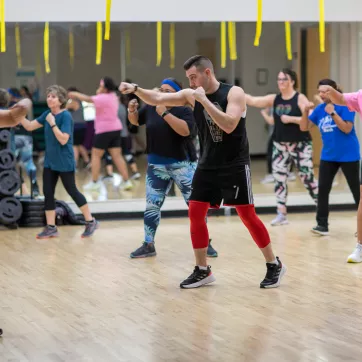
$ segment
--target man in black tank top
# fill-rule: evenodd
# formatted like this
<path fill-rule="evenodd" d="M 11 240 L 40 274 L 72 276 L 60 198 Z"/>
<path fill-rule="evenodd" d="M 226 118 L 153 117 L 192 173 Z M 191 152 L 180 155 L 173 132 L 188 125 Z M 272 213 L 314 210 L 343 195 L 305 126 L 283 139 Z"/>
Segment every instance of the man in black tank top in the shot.
<path fill-rule="evenodd" d="M 180 288 L 195 288 L 213 282 L 215 278 L 207 264 L 207 249 L 209 237 L 205 218 L 210 207 L 219 208 L 222 202 L 226 205 L 235 207 L 239 216 L 262 252 L 267 262 L 267 273 L 264 279 L 260 284 L 260 288 L 271 288 L 278 287 L 286 268 L 273 253 L 268 232 L 255 212 L 251 182 L 249 148 L 245 125 L 246 109 L 245 95 L 243 90 L 238 87 L 218 82 L 215 76 L 212 63 L 207 57 L 197 55 L 186 61 L 184 67 L 192 89 L 185 89 L 176 93 L 163 93 L 142 89 L 135 84 L 121 83 L 119 90 L 123 93 L 134 93 L 146 103 L 153 105 L 178 106 L 191 105 L 194 110 L 194 117 L 197 124 L 202 153 L 192 183 L 192 192 L 189 204 L 189 212 L 191 235 L 196 261 L 196 266 L 193 273 L 180 284 Z"/>
<path fill-rule="evenodd" d="M 279 94 L 272 94 L 261 97 L 246 96 L 246 101 L 248 105 L 260 108 L 273 107 L 273 115 L 275 127 L 275 135 L 273 147 L 272 169 L 275 182 L 275 191 L 277 202 L 277 216 L 270 224 L 274 226 L 287 224 L 287 184 L 288 174 L 293 162 L 298 170 L 299 175 L 305 187 L 314 201 L 316 202 L 318 197 L 318 187 L 314 177 L 312 153 L 312 143 L 309 131 L 300 131 L 300 123 L 302 116 L 302 112 L 309 102 L 306 96 L 297 92 L 297 77 L 295 72 L 289 69 L 283 69 L 278 75 L 278 85 L 280 92 Z"/>

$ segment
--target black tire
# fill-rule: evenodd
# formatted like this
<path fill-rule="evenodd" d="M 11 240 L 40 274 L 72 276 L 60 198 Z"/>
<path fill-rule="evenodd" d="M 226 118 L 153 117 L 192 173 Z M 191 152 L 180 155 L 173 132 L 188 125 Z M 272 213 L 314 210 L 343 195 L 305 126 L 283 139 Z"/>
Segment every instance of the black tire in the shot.
<path fill-rule="evenodd" d="M 19 198 L 22 204 L 24 213 L 25 212 L 37 212 L 37 213 L 46 211 L 45 210 L 45 207 L 44 200 L 31 199 Z"/>

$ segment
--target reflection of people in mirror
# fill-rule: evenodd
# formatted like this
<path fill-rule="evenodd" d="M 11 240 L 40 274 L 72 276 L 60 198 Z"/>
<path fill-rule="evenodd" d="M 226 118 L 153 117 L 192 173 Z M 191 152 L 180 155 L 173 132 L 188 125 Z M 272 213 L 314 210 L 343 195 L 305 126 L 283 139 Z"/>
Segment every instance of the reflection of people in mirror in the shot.
<path fill-rule="evenodd" d="M 318 187 L 314 177 L 312 154 L 312 142 L 311 137 L 308 131 L 304 132 L 300 130 L 299 124 L 301 120 L 302 112 L 305 107 L 309 102 L 306 96 L 297 91 L 297 76 L 295 72 L 289 69 L 283 69 L 278 75 L 277 83 L 278 81 L 279 94 L 270 94 L 265 96 L 257 97 L 246 95 L 246 101 L 248 105 L 260 108 L 273 107 L 273 116 L 275 124 L 275 130 L 273 146 L 273 152 L 272 169 L 275 182 L 275 190 L 277 202 L 277 217 L 270 223 L 274 226 L 288 224 L 287 213 L 287 200 L 288 190 L 287 185 L 288 175 L 292 162 L 296 166 L 299 175 L 305 187 L 314 201 L 317 202 L 318 192 Z"/>
<path fill-rule="evenodd" d="M 300 125 L 301 131 L 307 131 L 311 125 L 315 125 L 318 127 L 322 137 L 323 146 L 321 152 L 319 172 L 319 191 L 317 209 L 317 226 L 312 229 L 313 232 L 322 235 L 328 235 L 329 195 L 332 187 L 333 181 L 339 169 L 341 169 L 345 176 L 357 206 L 360 198 L 360 182 L 359 171 L 360 152 L 359 143 L 354 126 L 355 113 L 350 111 L 347 106 L 341 105 L 334 105 L 323 90 L 323 86 L 328 85 L 339 91 L 336 82 L 330 79 L 323 79 L 318 83 L 319 96 L 323 103 L 319 104 L 315 109 L 313 103 L 305 107 Z"/>

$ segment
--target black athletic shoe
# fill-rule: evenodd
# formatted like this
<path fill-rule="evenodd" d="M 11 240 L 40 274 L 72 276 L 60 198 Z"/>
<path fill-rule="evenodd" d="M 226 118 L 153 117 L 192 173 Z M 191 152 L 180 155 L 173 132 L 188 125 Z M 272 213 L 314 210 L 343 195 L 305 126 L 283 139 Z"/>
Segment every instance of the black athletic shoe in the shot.
<path fill-rule="evenodd" d="M 142 258 L 151 257 L 156 255 L 156 251 L 155 248 L 154 243 L 148 243 L 144 242 L 141 247 L 140 247 L 130 254 L 130 257 L 133 258 Z"/>
<path fill-rule="evenodd" d="M 208 265 L 207 270 L 202 270 L 197 266 L 196 266 L 192 274 L 186 279 L 184 281 L 180 283 L 180 288 L 185 288 L 185 289 L 201 287 L 203 285 L 211 283 L 215 281 L 216 279 L 212 273 L 211 271 L 211 267 L 209 266 Z"/>
<path fill-rule="evenodd" d="M 281 279 L 285 273 L 286 271 L 286 267 L 281 262 L 277 256 L 276 258 L 278 262 L 278 266 L 277 264 L 266 263 L 267 268 L 267 272 L 265 277 L 263 281 L 260 284 L 260 288 L 275 288 L 279 286 L 280 284 Z"/>
<path fill-rule="evenodd" d="M 209 239 L 209 242 L 207 252 L 207 256 L 210 257 L 217 257 L 218 255 L 217 251 L 215 250 L 211 244 L 211 240 L 213 239 Z"/>
<path fill-rule="evenodd" d="M 325 236 L 329 235 L 329 231 L 328 227 L 323 226 L 319 225 L 315 226 L 317 227 L 312 228 L 312 231 L 313 233 Z"/>

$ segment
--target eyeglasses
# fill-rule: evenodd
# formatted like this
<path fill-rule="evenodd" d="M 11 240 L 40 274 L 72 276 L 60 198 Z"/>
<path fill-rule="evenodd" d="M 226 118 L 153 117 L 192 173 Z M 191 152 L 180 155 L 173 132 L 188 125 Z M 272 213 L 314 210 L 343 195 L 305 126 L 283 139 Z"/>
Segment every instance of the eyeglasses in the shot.
<path fill-rule="evenodd" d="M 289 80 L 288 78 L 278 78 L 277 81 L 280 82 L 285 82 Z"/>

